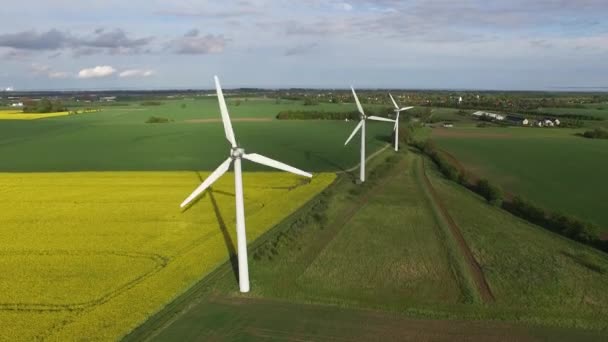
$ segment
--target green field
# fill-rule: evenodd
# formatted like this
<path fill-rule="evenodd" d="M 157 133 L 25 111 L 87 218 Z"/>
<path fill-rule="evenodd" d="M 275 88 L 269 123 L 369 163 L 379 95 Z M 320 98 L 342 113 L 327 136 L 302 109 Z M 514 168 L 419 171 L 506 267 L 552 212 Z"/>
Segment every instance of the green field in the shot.
<path fill-rule="evenodd" d="M 216 98 L 199 100 L 169 101 L 160 106 L 142 106 L 136 103 L 126 106 L 105 107 L 101 112 L 27 121 L 7 120 L 0 121 L 0 171 L 33 171 L 138 170 L 212 170 L 228 155 L 229 146 L 225 139 Z M 257 152 L 309 171 L 337 171 L 349 168 L 356 164 L 359 157 L 359 144 L 352 143 L 345 147 L 344 142 L 356 124 L 355 122 L 328 121 L 279 121 L 273 119 L 278 111 L 293 108 L 305 109 L 312 107 L 290 102 L 275 103 L 269 100 L 252 100 L 231 107 L 232 100 L 228 100 L 237 139 L 248 151 Z M 389 142 L 392 125 L 383 123 L 369 123 L 367 137 L 369 154 Z M 162 124 L 148 124 L 144 122 L 151 116 L 169 117 L 173 122 Z M 352 110 L 354 105 L 321 105 L 337 110 Z M 250 163 L 244 163 L 245 170 L 261 170 Z M 241 121 L 255 117 L 258 121 Z"/>
<path fill-rule="evenodd" d="M 435 130 L 432 135 L 440 147 L 454 156 L 469 170 L 475 174 L 497 182 L 505 191 L 526 197 L 544 208 L 576 216 L 599 225 L 608 232 L 608 212 L 606 205 L 608 201 L 608 192 L 602 190 L 606 182 L 606 170 L 608 170 L 608 141 L 602 140 L 586 139 L 573 135 L 581 130 L 564 129 L 510 128 L 456 128 L 448 130 Z"/>
<path fill-rule="evenodd" d="M 566 325 L 607 330 L 608 324 L 608 255 L 590 247 L 577 243 L 516 218 L 500 209 L 487 205 L 484 200 L 459 186 L 442 178 L 437 171 L 431 170 L 433 184 L 446 204 L 450 213 L 460 227 L 486 277 L 496 299 L 494 306 L 486 312 L 479 310 L 480 314 L 492 317 L 555 325 Z"/>
<path fill-rule="evenodd" d="M 400 157 L 394 164 L 382 162 L 390 153 L 383 153 L 376 162 L 368 185 L 362 190 L 342 179 L 304 209 L 261 238 L 251 250 L 252 293 L 244 295 L 237 292 L 234 271 L 226 264 L 184 296 L 128 336 L 126 340 L 158 340 L 226 338 L 240 340 L 260 338 L 277 339 L 402 339 L 408 337 L 419 340 L 445 338 L 456 340 L 470 339 L 553 340 L 601 340 L 608 325 L 606 317 L 608 256 L 522 221 L 498 209 L 489 206 L 475 195 L 443 179 L 428 162 L 426 171 L 452 216 L 462 230 L 494 294 L 495 301 L 481 302 L 470 284 L 469 274 L 436 206 L 421 180 L 422 158 L 412 153 Z M 306 220 L 308 210 L 315 212 L 324 198 L 327 202 L 328 221 Z"/>

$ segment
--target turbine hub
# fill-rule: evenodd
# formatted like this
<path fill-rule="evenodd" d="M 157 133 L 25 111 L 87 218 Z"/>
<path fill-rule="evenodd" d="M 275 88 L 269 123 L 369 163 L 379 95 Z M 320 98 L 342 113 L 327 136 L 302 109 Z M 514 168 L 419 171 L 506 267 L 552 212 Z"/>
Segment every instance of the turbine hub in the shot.
<path fill-rule="evenodd" d="M 239 158 L 240 158 L 245 154 L 244 149 L 238 147 L 234 147 L 232 148 L 231 149 L 230 156 L 233 160 Z"/>

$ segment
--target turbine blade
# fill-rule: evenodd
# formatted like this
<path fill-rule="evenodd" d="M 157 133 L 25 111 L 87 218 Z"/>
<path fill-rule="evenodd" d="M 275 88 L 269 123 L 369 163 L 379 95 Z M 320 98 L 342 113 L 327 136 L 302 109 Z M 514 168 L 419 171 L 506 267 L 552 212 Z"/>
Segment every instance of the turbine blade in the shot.
<path fill-rule="evenodd" d="M 256 153 L 250 154 L 244 154 L 242 157 L 253 162 L 281 170 L 296 174 L 302 176 L 311 178 L 312 174 L 298 169 L 283 163 L 264 156 Z"/>
<path fill-rule="evenodd" d="M 360 120 L 359 124 L 357 125 L 347 140 L 346 140 L 345 144 L 346 146 L 349 142 L 354 136 L 361 128 L 363 124 L 364 120 Z"/>
<path fill-rule="evenodd" d="M 414 106 L 410 106 L 408 107 L 404 107 L 399 109 L 399 111 L 403 111 L 408 110 L 414 108 Z"/>
<path fill-rule="evenodd" d="M 394 122 L 396 121 L 394 120 L 382 117 L 374 116 L 370 116 L 366 118 L 368 119 L 377 121 Z"/>
<path fill-rule="evenodd" d="M 393 103 L 395 108 L 398 109 L 399 109 L 399 107 L 394 99 L 390 93 L 389 94 L 389 95 Z"/>
<path fill-rule="evenodd" d="M 193 201 L 195 199 L 202 193 L 228 170 L 231 162 L 232 162 L 232 158 L 229 158 L 221 164 L 208 178 L 204 180 L 204 182 L 195 189 L 193 193 L 186 198 L 180 205 L 181 208 L 183 208 Z"/>
<path fill-rule="evenodd" d="M 224 98 L 223 93 L 218 76 L 214 76 L 219 105 L 222 119 L 227 140 L 231 143 L 232 147 L 236 147 L 237 146 L 234 134 L 229 115 L 226 103 Z"/>
<path fill-rule="evenodd" d="M 351 85 L 351 89 L 357 106 L 359 112 L 364 116 L 365 116 L 364 110 L 363 109 L 357 96 L 355 91 L 353 87 Z"/>

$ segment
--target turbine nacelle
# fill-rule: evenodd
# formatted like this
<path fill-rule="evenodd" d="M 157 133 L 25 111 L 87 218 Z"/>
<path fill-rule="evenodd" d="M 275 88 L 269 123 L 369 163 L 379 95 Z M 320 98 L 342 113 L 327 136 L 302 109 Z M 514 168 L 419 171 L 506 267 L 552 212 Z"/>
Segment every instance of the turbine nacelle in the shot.
<path fill-rule="evenodd" d="M 243 148 L 237 147 L 232 147 L 230 151 L 230 156 L 232 159 L 233 160 L 242 158 L 245 154 L 245 150 Z"/>

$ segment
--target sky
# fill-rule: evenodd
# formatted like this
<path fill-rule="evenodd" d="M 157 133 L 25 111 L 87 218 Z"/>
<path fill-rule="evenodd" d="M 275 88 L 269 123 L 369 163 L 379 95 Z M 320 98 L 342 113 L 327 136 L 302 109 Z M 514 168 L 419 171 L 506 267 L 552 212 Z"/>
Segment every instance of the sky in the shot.
<path fill-rule="evenodd" d="M 0 89 L 11 87 L 16 90 L 213 88 L 213 74 L 221 77 L 224 87 L 286 88 L 290 87 L 345 88 L 351 85 L 361 88 L 446 89 L 503 89 L 520 90 L 553 89 L 564 87 L 608 87 L 608 0 L 426 0 L 236 0 L 212 1 L 198 0 L 20 0 L 2 2 L 0 26 Z"/>

